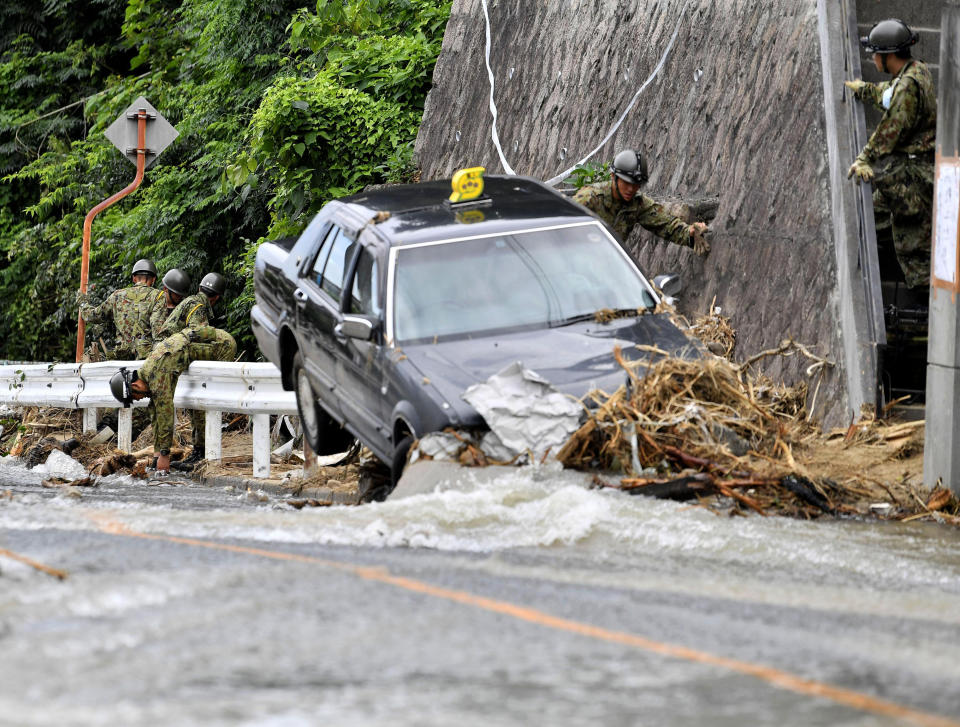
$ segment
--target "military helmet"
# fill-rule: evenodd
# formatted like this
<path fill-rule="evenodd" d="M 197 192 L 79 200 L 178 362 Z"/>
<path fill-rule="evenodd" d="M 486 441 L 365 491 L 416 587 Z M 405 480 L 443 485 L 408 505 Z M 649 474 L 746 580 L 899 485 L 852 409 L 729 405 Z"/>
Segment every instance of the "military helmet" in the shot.
<path fill-rule="evenodd" d="M 204 276 L 199 285 L 199 290 L 211 297 L 216 296 L 222 296 L 225 290 L 226 285 L 226 281 L 224 277 L 218 273 L 210 272 Z"/>
<path fill-rule="evenodd" d="M 643 185 L 648 179 L 646 162 L 640 153 L 631 149 L 627 149 L 618 153 L 613 160 L 612 171 L 620 178 L 629 183 Z"/>
<path fill-rule="evenodd" d="M 155 278 L 159 275 L 156 267 L 152 260 L 144 258 L 137 261 L 134 265 L 132 271 L 132 275 L 148 275 Z"/>
<path fill-rule="evenodd" d="M 137 377 L 136 371 L 130 371 L 125 367 L 121 367 L 116 373 L 112 375 L 109 381 L 110 388 L 113 395 L 116 399 L 122 403 L 125 408 L 129 408 L 133 400 L 133 395 L 131 385 Z"/>
<path fill-rule="evenodd" d="M 177 268 L 173 268 L 164 275 L 162 282 L 165 287 L 172 292 L 182 297 L 189 295 L 191 283 L 189 275 L 181 269 Z"/>
<path fill-rule="evenodd" d="M 918 42 L 919 35 L 908 27 L 906 23 L 899 19 L 893 18 L 880 21 L 873 26 L 869 34 L 860 39 L 861 44 L 866 51 L 870 53 L 890 54 L 906 50 Z"/>

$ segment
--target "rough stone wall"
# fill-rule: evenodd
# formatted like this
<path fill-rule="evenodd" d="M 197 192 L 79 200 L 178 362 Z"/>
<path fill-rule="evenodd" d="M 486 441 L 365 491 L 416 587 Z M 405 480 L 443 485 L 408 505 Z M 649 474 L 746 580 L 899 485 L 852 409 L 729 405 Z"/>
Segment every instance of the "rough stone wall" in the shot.
<path fill-rule="evenodd" d="M 706 260 L 639 230 L 627 241 L 646 273 L 680 272 L 686 283 L 682 309 L 689 314 L 705 313 L 714 299 L 739 332 L 737 356 L 742 358 L 792 337 L 838 363 L 820 386 L 814 414 L 832 425 L 848 418 L 839 331 L 832 297 L 836 288 L 835 257 L 832 238 L 816 0 L 488 0 L 492 34 L 491 66 L 495 77 L 499 135 L 506 158 L 517 173 L 547 180 L 580 159 L 601 141 L 660 59 L 685 7 L 675 47 L 656 81 L 648 87 L 611 141 L 593 158 L 608 161 L 618 149 L 631 146 L 647 152 L 650 170 L 648 192 L 656 196 L 719 197 L 718 213 L 712 223 L 712 252 Z M 415 151 L 425 179 L 444 177 L 464 166 L 483 165 L 491 172 L 504 172 L 491 139 L 490 86 L 484 61 L 485 27 L 481 0 L 455 0 Z M 793 382 L 807 365 L 796 357 L 769 369 L 770 374 Z"/>

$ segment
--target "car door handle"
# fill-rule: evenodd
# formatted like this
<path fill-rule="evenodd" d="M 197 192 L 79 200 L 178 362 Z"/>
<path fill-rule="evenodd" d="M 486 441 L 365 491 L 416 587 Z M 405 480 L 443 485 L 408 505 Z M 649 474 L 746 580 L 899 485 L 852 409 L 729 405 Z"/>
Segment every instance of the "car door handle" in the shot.
<path fill-rule="evenodd" d="M 296 288 L 294 292 L 294 296 L 296 300 L 298 307 L 302 308 L 306 305 L 308 298 L 307 294 L 301 288 Z"/>

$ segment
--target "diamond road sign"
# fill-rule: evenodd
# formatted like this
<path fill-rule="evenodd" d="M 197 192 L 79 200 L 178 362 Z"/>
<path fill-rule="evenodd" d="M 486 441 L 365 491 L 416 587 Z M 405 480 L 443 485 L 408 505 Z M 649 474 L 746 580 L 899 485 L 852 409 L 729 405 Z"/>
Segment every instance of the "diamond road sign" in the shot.
<path fill-rule="evenodd" d="M 137 114 L 141 108 L 147 112 L 145 146 L 147 150 L 145 168 L 150 166 L 164 149 L 178 137 L 179 133 L 145 98 L 140 97 L 105 130 L 105 135 L 132 163 L 137 164 L 138 123 Z"/>

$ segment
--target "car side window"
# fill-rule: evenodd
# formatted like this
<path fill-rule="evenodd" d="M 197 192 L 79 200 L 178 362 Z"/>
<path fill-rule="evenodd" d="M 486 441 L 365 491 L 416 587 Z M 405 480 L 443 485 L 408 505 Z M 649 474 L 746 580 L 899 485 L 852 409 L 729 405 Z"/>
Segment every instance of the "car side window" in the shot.
<path fill-rule="evenodd" d="M 356 314 L 379 316 L 381 312 L 379 300 L 378 277 L 378 269 L 377 262 L 372 252 L 367 248 L 362 248 L 357 262 L 353 280 L 349 312 Z"/>
<path fill-rule="evenodd" d="M 321 245 L 311 270 L 310 276 L 318 286 L 321 285 L 323 270 L 329 256 L 330 250 L 339 230 L 337 226 L 332 226 Z"/>
<path fill-rule="evenodd" d="M 330 253 L 324 266 L 321 283 L 321 288 L 335 300 L 340 302 L 344 279 L 344 275 L 351 255 L 355 249 L 352 242 L 341 229 L 335 228 L 336 232 L 330 249 Z"/>

